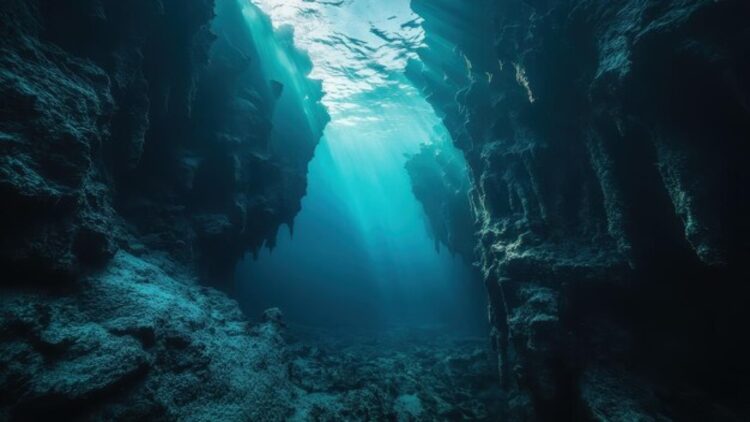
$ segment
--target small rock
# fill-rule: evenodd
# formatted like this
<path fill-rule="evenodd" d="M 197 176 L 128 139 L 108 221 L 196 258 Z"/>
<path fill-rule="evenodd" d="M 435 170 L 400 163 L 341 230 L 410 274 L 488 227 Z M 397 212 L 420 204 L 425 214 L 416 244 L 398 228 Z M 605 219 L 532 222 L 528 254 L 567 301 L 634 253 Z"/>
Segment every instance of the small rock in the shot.
<path fill-rule="evenodd" d="M 396 412 L 398 421 L 403 421 L 412 420 L 420 417 L 424 410 L 420 398 L 414 394 L 406 394 L 400 396 L 395 400 L 394 409 Z"/>
<path fill-rule="evenodd" d="M 277 325 L 282 327 L 286 327 L 286 323 L 283 320 L 283 314 L 280 309 L 275 307 L 276 308 L 270 308 L 264 311 L 262 318 L 264 322 L 269 322 Z"/>

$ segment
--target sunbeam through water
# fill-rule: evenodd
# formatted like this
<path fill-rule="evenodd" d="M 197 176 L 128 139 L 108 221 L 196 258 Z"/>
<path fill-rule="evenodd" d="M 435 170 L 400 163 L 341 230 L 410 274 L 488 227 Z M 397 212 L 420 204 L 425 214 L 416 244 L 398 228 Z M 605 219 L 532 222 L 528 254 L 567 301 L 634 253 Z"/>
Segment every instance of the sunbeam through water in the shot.
<path fill-rule="evenodd" d="M 313 2 L 306 1 L 256 0 L 256 4 L 269 14 L 278 31 L 294 27 L 294 40 L 297 47 L 308 52 L 313 63 L 312 77 L 321 80 L 325 94 L 323 102 L 332 116 L 308 172 L 309 187 L 293 230 L 281 232 L 274 250 L 264 250 L 256 260 L 248 259 L 238 269 L 239 288 L 253 310 L 279 305 L 291 320 L 333 325 L 436 324 L 475 324 L 482 318 L 476 298 L 481 297 L 468 263 L 444 249 L 437 249 L 420 204 L 415 198 L 405 166 L 408 157 L 419 152 L 421 144 L 432 144 L 449 154 L 456 154 L 441 121 L 403 74 L 408 61 L 416 58 L 415 52 L 423 40 L 419 17 L 412 12 L 407 0 L 373 1 Z M 277 119 L 275 125 L 285 125 Z"/>

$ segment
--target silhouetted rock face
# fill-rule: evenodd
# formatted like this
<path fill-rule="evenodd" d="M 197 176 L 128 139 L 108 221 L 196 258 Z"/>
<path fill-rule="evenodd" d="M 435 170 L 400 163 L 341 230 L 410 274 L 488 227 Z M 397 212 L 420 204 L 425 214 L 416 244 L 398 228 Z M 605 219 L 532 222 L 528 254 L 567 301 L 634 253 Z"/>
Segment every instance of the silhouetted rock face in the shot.
<path fill-rule="evenodd" d="M 410 177 L 414 195 L 421 203 L 429 222 L 429 228 L 435 241 L 435 246 L 438 251 L 441 243 L 447 246 L 451 253 L 459 253 L 469 264 L 475 260 L 475 221 L 468 199 L 469 182 L 463 160 L 455 151 L 446 151 L 436 144 L 425 144 L 420 147 L 420 151 L 408 158 L 406 169 Z"/>
<path fill-rule="evenodd" d="M 305 136 L 285 141 L 284 152 L 269 149 L 272 115 L 283 90 L 260 72 L 250 37 L 230 51 L 211 49 L 226 40 L 211 33 L 214 0 L 89 0 L 70 2 L 51 0 L 10 0 L 0 3 L 0 262 L 2 267 L 0 317 L 0 420 L 82 416 L 115 419 L 278 420 L 286 410 L 278 334 L 269 324 L 250 328 L 232 300 L 196 282 L 226 283 L 242 253 L 272 242 L 279 225 L 292 222 L 306 188 L 306 169 L 321 129 L 309 128 Z M 238 3 L 224 0 L 226 8 Z"/>
<path fill-rule="evenodd" d="M 42 28 L 36 8 L 21 2 L 3 2 L 0 66 L 0 136 L 2 140 L 2 164 L 0 168 L 0 183 L 3 203 L 2 228 L 2 259 L 7 268 L 33 271 L 40 282 L 55 282 L 72 277 L 79 260 L 97 260 L 112 254 L 112 234 L 107 226 L 113 214 L 94 161 L 102 142 L 108 135 L 108 122 L 114 113 L 114 104 L 106 72 L 90 61 L 73 56 L 56 46 L 42 41 Z M 5 283 L 13 280 L 5 278 Z"/>
<path fill-rule="evenodd" d="M 748 349 L 740 333 L 749 313 L 743 309 L 748 271 L 742 260 L 748 256 L 749 173 L 746 166 L 750 133 L 750 5 L 739 1 L 541 1 L 483 0 L 458 8 L 453 0 L 414 0 L 413 9 L 424 18 L 428 47 L 419 53 L 425 65 L 412 64 L 408 72 L 443 118 L 458 147 L 464 151 L 471 171 L 473 205 L 481 226 L 478 238 L 503 386 L 511 393 L 511 417 L 549 419 L 653 420 L 660 417 L 718 419 L 747 412 Z"/>
<path fill-rule="evenodd" d="M 1 223 L 4 236 L 0 246 L 3 263 L 27 281 L 56 283 L 75 279 L 80 270 L 105 263 L 121 246 L 163 251 L 184 265 L 195 265 L 205 279 L 221 284 L 227 282 L 238 259 L 248 250 L 256 251 L 266 243 L 273 244 L 278 226 L 291 223 L 306 189 L 306 169 L 327 116 L 320 110 L 320 127 L 311 128 L 284 142 L 284 148 L 270 149 L 271 118 L 282 89 L 278 82 L 263 77 L 249 31 L 239 45 L 211 50 L 216 36 L 210 32 L 215 2 L 203 0 L 127 2 L 91 0 L 67 4 L 51 0 L 13 1 L 2 4 L 0 132 L 3 152 L 0 168 L 0 193 L 5 204 Z M 223 8 L 235 7 L 239 20 L 243 16 L 235 2 L 222 1 Z"/>

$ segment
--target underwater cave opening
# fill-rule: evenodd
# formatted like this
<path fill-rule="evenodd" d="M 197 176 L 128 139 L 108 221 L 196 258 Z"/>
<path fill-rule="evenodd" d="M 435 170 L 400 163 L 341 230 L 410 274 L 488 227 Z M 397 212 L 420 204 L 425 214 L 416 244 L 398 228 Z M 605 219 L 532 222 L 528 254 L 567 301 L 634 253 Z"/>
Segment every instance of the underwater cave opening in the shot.
<path fill-rule="evenodd" d="M 322 101 L 331 117 L 309 166 L 307 194 L 292 227 L 280 231 L 275 245 L 245 259 L 237 269 L 237 297 L 247 313 L 254 316 L 271 307 L 280 307 L 289 323 L 307 326 L 388 329 L 398 326 L 429 327 L 482 336 L 487 332 L 483 289 L 469 257 L 462 257 L 441 244 L 414 192 L 406 162 L 426 147 L 450 158 L 463 178 L 467 178 L 462 156 L 453 145 L 439 117 L 403 73 L 424 41 L 419 17 L 411 11 L 408 0 L 327 2 L 256 0 L 243 6 L 245 17 L 263 54 L 284 55 L 275 45 L 292 39 L 296 47 L 310 55 L 312 70 L 310 77 L 321 81 L 325 96 Z M 280 101 L 304 101 L 308 98 L 302 85 L 282 76 L 277 78 L 294 89 L 285 89 Z M 273 118 L 274 132 L 295 131 L 299 125 L 280 107 Z M 256 6 L 272 18 L 274 31 L 258 32 Z"/>

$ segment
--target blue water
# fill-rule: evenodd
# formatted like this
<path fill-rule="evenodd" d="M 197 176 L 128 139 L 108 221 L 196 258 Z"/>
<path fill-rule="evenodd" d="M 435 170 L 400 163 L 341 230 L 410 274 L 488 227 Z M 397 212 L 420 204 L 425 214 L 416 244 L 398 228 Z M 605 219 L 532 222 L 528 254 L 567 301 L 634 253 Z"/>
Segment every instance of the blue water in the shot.
<path fill-rule="evenodd" d="M 401 73 L 421 41 L 421 32 L 406 0 L 388 0 L 389 8 L 382 7 L 383 0 L 364 0 L 335 6 L 301 1 L 258 0 L 258 5 L 271 16 L 278 31 L 289 35 L 289 25 L 294 25 L 294 43 L 311 55 L 313 76 L 320 79 L 327 94 L 323 100 L 332 118 L 309 166 L 309 189 L 293 227 L 281 229 L 274 250 L 264 249 L 255 260 L 249 257 L 240 265 L 237 275 L 239 294 L 248 312 L 259 312 L 268 307 L 280 307 L 291 322 L 312 325 L 349 325 L 385 327 L 395 325 L 442 325 L 483 329 L 484 310 L 478 281 L 468 262 L 449 254 L 446 248 L 436 249 L 421 206 L 412 193 L 409 177 L 404 167 L 408 155 L 417 152 L 422 143 L 439 143 L 442 149 L 452 149 L 446 130 L 432 109 Z M 277 114 L 273 125 L 281 130 L 289 125 L 283 113 Z M 304 96 L 304 88 L 294 88 L 283 95 Z"/>

